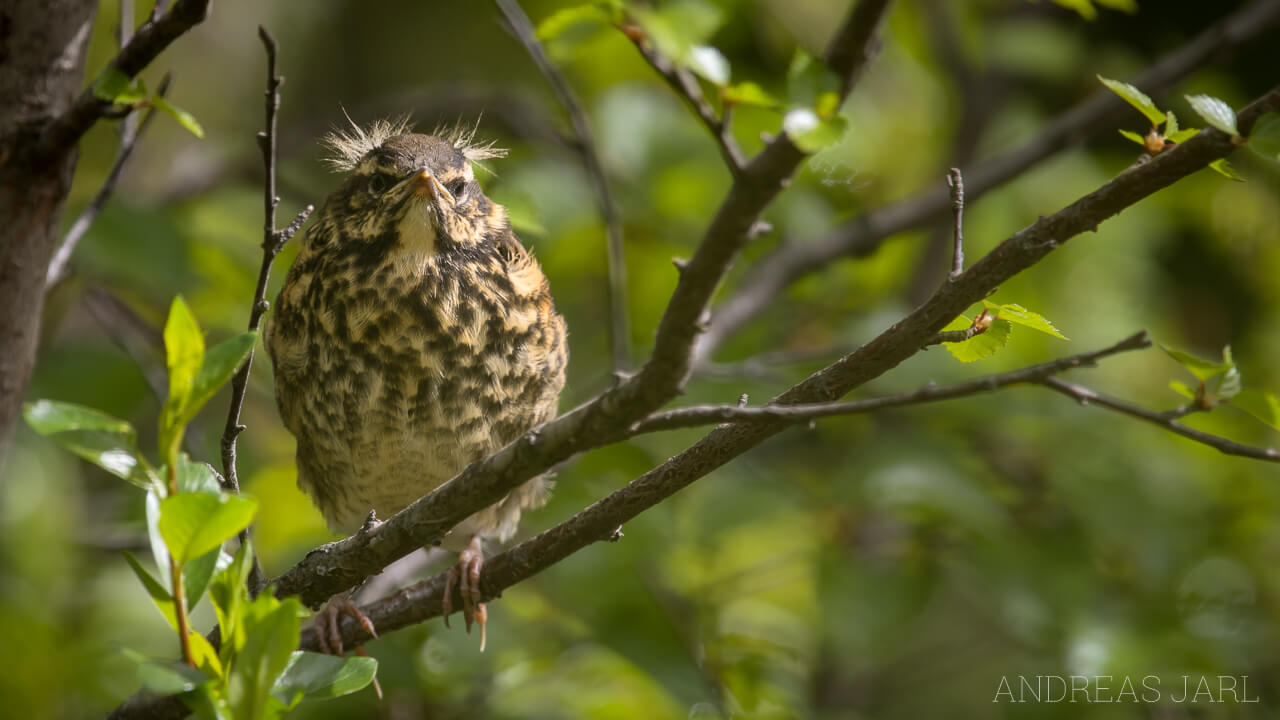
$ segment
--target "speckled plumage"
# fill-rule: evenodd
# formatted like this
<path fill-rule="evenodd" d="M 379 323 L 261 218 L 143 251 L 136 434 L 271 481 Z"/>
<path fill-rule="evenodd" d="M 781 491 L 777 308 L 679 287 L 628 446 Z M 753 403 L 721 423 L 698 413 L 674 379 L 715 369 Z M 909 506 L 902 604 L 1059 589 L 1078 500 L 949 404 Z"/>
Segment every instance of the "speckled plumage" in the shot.
<path fill-rule="evenodd" d="M 348 179 L 326 201 L 309 230 L 278 299 L 266 342 L 276 373 L 277 402 L 286 427 L 297 437 L 298 484 L 309 494 L 333 529 L 353 533 L 372 509 L 386 519 L 475 461 L 554 416 L 567 362 L 566 325 L 555 311 L 545 275 L 511 232 L 504 209 L 486 197 L 476 181 L 461 137 L 403 134 L 403 127 L 387 123 L 380 132 L 347 139 Z M 538 477 L 461 523 L 445 540 L 445 547 L 462 550 L 474 534 L 505 540 L 515 531 L 522 509 L 542 503 L 550 482 Z"/>

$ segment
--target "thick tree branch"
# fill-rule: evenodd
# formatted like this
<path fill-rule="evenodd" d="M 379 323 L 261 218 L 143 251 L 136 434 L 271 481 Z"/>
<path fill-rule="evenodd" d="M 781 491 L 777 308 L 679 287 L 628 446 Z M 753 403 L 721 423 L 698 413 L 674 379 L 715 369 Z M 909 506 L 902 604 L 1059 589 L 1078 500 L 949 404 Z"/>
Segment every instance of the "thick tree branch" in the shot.
<path fill-rule="evenodd" d="M 159 17 L 149 18 L 138 30 L 107 67 L 118 71 L 132 79 L 148 66 L 171 43 L 207 17 L 210 0 L 177 0 L 169 11 Z M 83 90 L 73 105 L 44 129 L 35 151 L 37 157 L 48 158 L 55 157 L 69 150 L 98 119 L 108 115 L 114 105 L 95 96 L 91 85 Z"/>
<path fill-rule="evenodd" d="M 609 314 L 611 319 L 609 330 L 613 371 L 620 374 L 631 369 L 630 327 L 628 310 L 625 250 L 622 220 L 607 175 L 601 162 L 585 110 L 564 75 L 551 61 L 537 37 L 536 32 L 527 15 L 515 0 L 494 0 L 504 17 L 556 94 L 569 116 L 577 141 L 576 146 L 590 178 L 605 225 L 606 233 Z"/>
<path fill-rule="evenodd" d="M 941 182 L 907 198 L 870 211 L 812 241 L 787 244 L 758 260 L 738 285 L 739 289 L 719 306 L 698 346 L 698 362 L 709 359 L 716 348 L 746 323 L 772 305 L 776 297 L 801 278 L 824 269 L 840 258 L 869 256 L 889 237 L 937 219 L 951 207 L 948 189 Z M 1053 155 L 1097 133 L 1117 127 L 1133 110 L 1113 93 L 1100 89 L 1080 104 L 1055 118 L 1038 136 L 1022 146 L 964 170 L 967 197 L 970 203 Z M 1280 2 L 1260 0 L 1242 8 L 1135 76 L 1131 82 L 1149 94 L 1155 94 L 1179 81 L 1215 57 L 1254 40 L 1280 23 Z"/>
<path fill-rule="evenodd" d="M 1052 377 L 1045 377 L 1038 382 L 1050 389 L 1072 398 L 1082 405 L 1100 407 L 1150 423 L 1169 431 L 1216 449 L 1225 454 L 1280 463 L 1280 451 L 1273 448 L 1262 448 L 1241 444 L 1222 437 L 1191 428 L 1175 420 L 1180 417 L 1197 409 L 1184 407 L 1169 413 L 1155 412 L 1125 401 L 1103 395 L 1088 388 Z"/>

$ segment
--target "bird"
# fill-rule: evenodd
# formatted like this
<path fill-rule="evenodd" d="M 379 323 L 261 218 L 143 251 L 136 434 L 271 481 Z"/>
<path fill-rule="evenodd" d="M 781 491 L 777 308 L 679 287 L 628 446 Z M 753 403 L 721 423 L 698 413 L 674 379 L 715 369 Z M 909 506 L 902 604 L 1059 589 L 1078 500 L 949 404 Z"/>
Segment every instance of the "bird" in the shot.
<path fill-rule="evenodd" d="M 295 436 L 299 486 L 308 494 L 334 532 L 352 534 L 371 517 L 388 518 L 477 461 L 555 416 L 568 360 L 566 322 L 557 311 L 542 267 L 513 234 L 505 208 L 484 195 L 474 169 L 507 152 L 475 139 L 475 127 L 460 126 L 416 134 L 405 117 L 336 130 L 324 138 L 329 164 L 346 178 L 325 200 L 304 235 L 300 250 L 277 297 L 265 341 L 273 366 L 277 405 L 285 427 Z M 467 632 L 477 622 L 484 651 L 486 613 L 478 586 L 485 538 L 504 542 L 514 535 L 522 512 L 545 503 L 552 482 L 545 475 L 525 482 L 496 503 L 471 515 L 448 533 L 440 544 L 460 554 L 445 583 L 444 618 L 447 626 L 454 586 L 459 587 Z M 350 591 L 331 598 L 315 619 L 322 646 L 341 655 L 340 614 L 353 616 L 375 637 L 374 626 L 352 601 Z"/>

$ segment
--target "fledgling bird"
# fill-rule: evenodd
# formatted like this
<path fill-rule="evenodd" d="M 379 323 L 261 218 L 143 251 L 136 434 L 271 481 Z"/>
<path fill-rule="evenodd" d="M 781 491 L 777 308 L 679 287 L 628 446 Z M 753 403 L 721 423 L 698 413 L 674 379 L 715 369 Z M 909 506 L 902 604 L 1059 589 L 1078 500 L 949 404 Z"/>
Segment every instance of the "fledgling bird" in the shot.
<path fill-rule="evenodd" d="M 381 519 L 391 516 L 478 460 L 555 415 L 567 363 L 566 323 L 555 310 L 548 282 L 539 266 L 512 233 L 504 208 L 486 197 L 475 178 L 473 165 L 506 152 L 473 141 L 474 129 L 414 135 L 402 119 L 336 132 L 326 139 L 332 165 L 348 177 L 323 203 L 278 297 L 265 341 L 274 366 L 277 403 L 285 425 L 297 438 L 298 481 L 335 531 L 353 533 L 373 510 Z M 485 614 L 477 582 L 482 561 L 481 538 L 510 539 L 524 510 L 544 503 L 551 481 L 536 477 L 456 526 L 442 543 L 460 554 L 444 596 L 446 625 L 454 583 L 460 588 L 467 628 L 479 622 L 483 650 Z M 321 640 L 339 652 L 338 613 L 354 615 L 372 632 L 372 627 L 345 593 L 331 601 L 316 619 Z"/>

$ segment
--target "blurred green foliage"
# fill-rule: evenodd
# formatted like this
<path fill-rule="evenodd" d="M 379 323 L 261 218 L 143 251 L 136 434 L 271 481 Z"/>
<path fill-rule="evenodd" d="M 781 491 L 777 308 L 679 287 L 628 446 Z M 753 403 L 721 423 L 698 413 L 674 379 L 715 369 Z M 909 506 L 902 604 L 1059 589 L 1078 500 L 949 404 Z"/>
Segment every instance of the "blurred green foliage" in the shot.
<path fill-rule="evenodd" d="M 372 642 L 386 701 L 366 692 L 303 709 L 296 717 L 570 718 L 1271 717 L 1280 712 L 1280 472 L 1027 387 L 961 401 L 818 423 L 783 434 L 626 525 L 622 542 L 588 548 L 491 603 L 489 650 L 435 620 Z M 151 88 L 171 68 L 170 100 L 199 119 L 205 139 L 158 117 L 111 203 L 75 254 L 75 277 L 50 298 L 37 374 L 28 395 L 94 406 L 133 423 L 148 453 L 161 401 L 147 383 L 158 356 L 119 347 L 130 324 L 90 307 L 94 288 L 107 288 L 159 335 L 168 301 L 181 292 L 214 344 L 244 329 L 260 254 L 262 211 L 257 133 L 266 71 L 256 27 L 265 24 L 281 43 L 281 217 L 322 199 L 338 182 L 319 164 L 316 138 L 332 125 L 412 110 L 421 128 L 482 116 L 481 133 L 512 149 L 484 181 L 543 264 L 572 333 L 567 409 L 609 383 L 603 229 L 585 173 L 559 136 L 568 125 L 541 77 L 487 3 L 265 3 L 219 0 L 209 21 L 179 41 L 143 76 Z M 781 242 L 806 243 L 835 224 L 926 186 L 942 187 L 947 166 L 1011 149 L 1098 87 L 1096 74 L 1125 80 L 1226 13 L 1234 3 L 1146 2 L 1133 15 L 1107 9 L 1125 3 L 901 0 L 888 21 L 883 52 L 840 113 L 844 139 L 816 154 L 766 214 L 775 231 L 755 241 L 729 277 L 730 292 L 749 265 Z M 1019 331 L 996 356 L 965 366 L 937 348 L 920 354 L 861 391 L 866 395 L 973 377 L 1107 345 L 1143 327 L 1164 343 L 1212 359 L 1229 343 L 1246 387 L 1280 389 L 1280 178 L 1275 165 L 1242 151 L 1231 158 L 1245 184 L 1202 171 L 1130 209 L 1003 286 L 998 297 L 1048 316 L 1070 341 Z M 0 637 L 16 656 L 0 677 L 6 712 L 17 718 L 102 716 L 138 685 L 124 645 L 154 656 L 173 655 L 172 637 L 119 553 L 148 547 L 140 493 L 22 428 L 0 484 Z M 552 38 L 548 47 L 584 99 L 625 218 L 633 341 L 641 361 L 676 277 L 669 260 L 691 253 L 730 179 L 706 132 L 620 33 L 607 28 Z M 950 226 L 903 232 L 869 258 L 842 261 L 798 283 L 719 351 L 717 360 L 855 346 L 899 318 L 946 273 Z M 254 538 L 268 574 L 278 574 L 331 535 L 295 482 L 292 440 L 275 413 L 267 361 L 255 364 L 240 444 L 240 478 L 261 505 Z M 718 26 L 705 39 L 730 65 L 733 80 L 789 102 L 788 71 L 798 51 L 818 54 L 849 3 L 830 0 L 716 0 Z M 968 205 L 964 226 L 971 261 L 1024 225 L 1094 189 L 1133 163 L 1139 150 L 1109 129 Z M 701 435 L 689 429 L 587 453 L 561 470 L 552 504 L 525 517 L 524 535 L 547 528 L 662 461 Z M 1003 678 L 1076 675 L 1161 679 L 1162 704 L 992 703 Z M 1274 83 L 1274 34 L 1152 100 L 1192 119 L 1184 95 L 1210 94 L 1237 108 Z M 1169 356 L 1154 350 L 1114 358 L 1075 379 L 1161 410 L 1184 402 L 1168 383 L 1188 377 Z M 766 400 L 823 363 L 807 359 L 749 377 L 695 376 L 686 401 Z M 67 223 L 98 187 L 116 150 L 111 123 L 100 123 L 83 142 Z M 1246 677 L 1250 704 L 1174 704 L 1185 678 Z M 1188 424 L 1250 444 L 1275 445 L 1276 432 L 1238 412 L 1189 416 Z M 190 425 L 184 447 L 196 458 L 215 460 L 227 403 L 224 391 Z M 739 104 L 734 132 L 748 153 L 782 123 L 777 110 Z M 107 0 L 93 30 L 88 79 L 113 55 L 114 3 Z M 524 4 L 536 23 L 575 3 L 533 0 Z M 276 262 L 272 298 L 296 249 Z M 1135 112 L 1121 129 L 1145 134 L 1148 122 Z M 195 626 L 213 627 L 213 610 L 199 606 Z"/>

